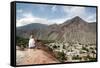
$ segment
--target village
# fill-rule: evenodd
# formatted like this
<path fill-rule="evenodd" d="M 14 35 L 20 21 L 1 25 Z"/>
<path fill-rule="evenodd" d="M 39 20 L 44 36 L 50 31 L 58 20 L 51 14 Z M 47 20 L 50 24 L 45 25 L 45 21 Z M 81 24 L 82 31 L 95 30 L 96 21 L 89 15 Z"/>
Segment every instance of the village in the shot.
<path fill-rule="evenodd" d="M 55 54 L 57 53 L 57 55 L 55 56 L 59 56 L 59 55 L 58 53 L 62 53 L 64 54 L 60 55 L 60 57 L 63 57 L 59 60 L 63 60 L 63 62 L 71 62 L 84 61 L 95 61 L 96 59 L 96 44 L 88 44 L 74 43 L 61 43 L 58 42 L 54 43 L 46 44 L 48 47 L 52 49 Z"/>

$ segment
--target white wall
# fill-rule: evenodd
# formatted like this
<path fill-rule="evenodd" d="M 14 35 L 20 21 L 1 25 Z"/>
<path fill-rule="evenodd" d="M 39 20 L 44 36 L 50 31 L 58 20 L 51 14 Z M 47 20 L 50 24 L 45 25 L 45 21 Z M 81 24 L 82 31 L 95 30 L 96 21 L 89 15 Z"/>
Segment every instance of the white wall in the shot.
<path fill-rule="evenodd" d="M 13 68 L 9 65 L 10 63 L 10 2 L 13 0 L 0 0 L 0 68 Z M 43 2 L 54 3 L 58 3 L 73 4 L 88 5 L 96 5 L 100 7 L 100 0 L 37 0 L 39 1 L 35 0 L 29 0 L 27 1 L 38 2 Z M 38 68 L 42 67 L 40 68 L 63 68 L 61 67 L 66 68 L 99 68 L 99 66 L 100 62 L 96 62 L 92 63 L 84 63 L 70 64 L 55 65 L 41 66 L 36 66 L 33 68 Z M 99 44 L 98 44 L 98 49 L 100 49 L 99 40 L 98 42 Z M 27 68 L 32 68 L 34 67 L 33 66 L 31 66 L 29 67 Z M 100 34 L 100 31 L 98 31 L 98 34 Z M 98 16 L 99 19 L 100 15 L 100 13 Z M 99 21 L 98 24 L 100 27 Z M 97 39 L 100 39 L 100 37 L 98 36 L 99 38 Z M 97 51 L 100 52 L 100 50 Z M 100 28 L 99 26 L 98 29 Z M 24 68 L 26 67 L 21 67 Z M 22 0 L 20 0 L 22 1 L 24 1 Z M 27 0 L 24 0 L 25 1 Z M 99 9 L 100 11 L 100 8 Z M 99 20 L 100 22 L 100 19 Z M 100 53 L 99 54 L 100 56 Z M 99 59 L 100 61 L 100 58 Z"/>

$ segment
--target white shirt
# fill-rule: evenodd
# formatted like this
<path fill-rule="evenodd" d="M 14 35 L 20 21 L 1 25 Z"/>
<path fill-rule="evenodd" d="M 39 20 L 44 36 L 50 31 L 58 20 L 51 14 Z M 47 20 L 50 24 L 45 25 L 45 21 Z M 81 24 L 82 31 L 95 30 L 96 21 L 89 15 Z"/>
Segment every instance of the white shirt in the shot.
<path fill-rule="evenodd" d="M 35 41 L 32 37 L 29 41 L 29 49 L 31 47 L 35 47 Z"/>

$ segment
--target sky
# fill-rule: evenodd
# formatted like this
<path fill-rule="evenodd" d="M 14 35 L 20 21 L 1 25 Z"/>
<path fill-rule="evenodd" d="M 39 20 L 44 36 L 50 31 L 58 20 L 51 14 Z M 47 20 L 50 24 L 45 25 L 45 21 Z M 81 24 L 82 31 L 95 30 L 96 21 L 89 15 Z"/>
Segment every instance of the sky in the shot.
<path fill-rule="evenodd" d="M 23 26 L 28 24 L 35 23 L 48 24 L 46 25 L 56 24 L 60 24 L 67 20 L 68 20 L 76 16 L 78 16 L 82 18 L 84 20 L 88 22 L 96 22 L 96 7 L 90 7 L 74 6 L 70 6 L 58 5 L 54 5 L 40 4 L 22 3 L 16 3 L 16 15 L 17 27 Z"/>

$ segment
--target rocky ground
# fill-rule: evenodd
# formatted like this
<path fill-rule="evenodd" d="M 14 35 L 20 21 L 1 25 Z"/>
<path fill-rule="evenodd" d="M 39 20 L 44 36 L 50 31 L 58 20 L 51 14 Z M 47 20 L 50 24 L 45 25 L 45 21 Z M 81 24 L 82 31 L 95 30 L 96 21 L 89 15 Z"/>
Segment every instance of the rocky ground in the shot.
<path fill-rule="evenodd" d="M 46 52 L 46 48 L 42 49 L 44 48 L 38 48 L 34 49 L 26 49 L 22 51 L 23 50 L 16 50 L 17 54 L 16 52 L 16 59 L 17 65 L 23 65 L 36 64 L 42 64 L 55 63 L 59 63 L 59 61 L 55 58 L 51 52 L 47 51 Z"/>
<path fill-rule="evenodd" d="M 95 44 L 91 44 L 85 45 L 87 44 L 73 43 L 74 44 L 70 43 L 58 43 L 58 42 L 47 44 L 44 45 L 43 43 L 39 42 L 38 44 L 37 42 L 37 47 L 35 49 L 31 49 L 25 48 L 24 49 L 16 46 L 16 53 L 17 51 L 16 56 L 16 61 L 17 65 L 22 65 L 37 64 L 43 64 L 54 63 L 69 62 L 73 62 L 88 61 L 96 61 L 96 46 Z"/>

